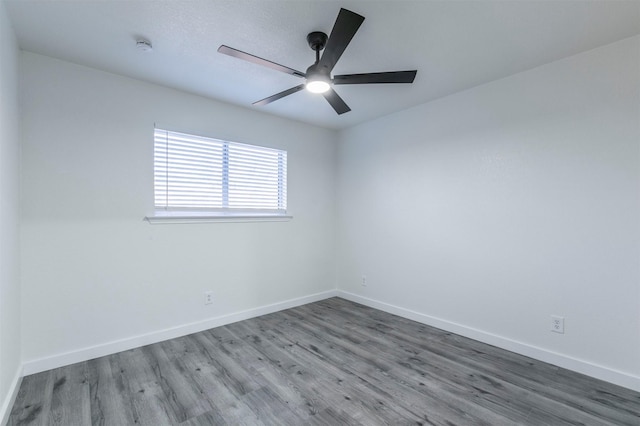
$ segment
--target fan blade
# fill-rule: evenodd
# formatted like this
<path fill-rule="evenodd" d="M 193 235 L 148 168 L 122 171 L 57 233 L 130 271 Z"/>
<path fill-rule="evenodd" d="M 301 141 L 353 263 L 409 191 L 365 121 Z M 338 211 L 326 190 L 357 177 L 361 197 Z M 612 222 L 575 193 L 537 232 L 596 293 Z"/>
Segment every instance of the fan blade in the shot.
<path fill-rule="evenodd" d="M 338 115 L 351 111 L 349 107 L 332 88 L 330 90 L 322 94 L 325 98 L 334 109 Z"/>
<path fill-rule="evenodd" d="M 221 45 L 218 49 L 218 52 L 237 58 L 273 69 L 282 72 L 296 76 L 305 78 L 306 74 L 296 70 L 267 60 L 245 52 L 232 48 L 225 45 Z"/>
<path fill-rule="evenodd" d="M 266 105 L 270 103 L 297 92 L 304 89 L 304 84 L 302 84 L 286 90 L 258 101 L 254 102 L 253 105 L 257 105 L 261 106 Z"/>
<path fill-rule="evenodd" d="M 334 76 L 333 83 L 337 85 L 344 84 L 368 84 L 391 83 L 413 83 L 417 72 L 417 70 L 413 70 L 411 71 L 404 71 L 386 72 L 370 73 L 358 74 L 338 75 Z"/>
<path fill-rule="evenodd" d="M 364 20 L 364 17 L 348 10 L 341 8 L 325 47 L 323 55 L 319 62 L 320 66 L 325 68 L 331 73 L 335 65 L 350 42 Z"/>

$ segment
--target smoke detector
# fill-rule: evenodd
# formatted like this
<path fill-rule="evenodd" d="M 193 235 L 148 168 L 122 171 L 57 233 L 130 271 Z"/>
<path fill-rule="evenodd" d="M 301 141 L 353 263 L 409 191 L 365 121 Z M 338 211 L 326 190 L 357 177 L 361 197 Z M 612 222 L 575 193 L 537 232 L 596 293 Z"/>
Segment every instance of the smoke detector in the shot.
<path fill-rule="evenodd" d="M 152 50 L 153 49 L 152 45 L 150 41 L 145 39 L 138 39 L 136 42 L 136 46 L 137 50 L 144 52 L 148 52 Z"/>

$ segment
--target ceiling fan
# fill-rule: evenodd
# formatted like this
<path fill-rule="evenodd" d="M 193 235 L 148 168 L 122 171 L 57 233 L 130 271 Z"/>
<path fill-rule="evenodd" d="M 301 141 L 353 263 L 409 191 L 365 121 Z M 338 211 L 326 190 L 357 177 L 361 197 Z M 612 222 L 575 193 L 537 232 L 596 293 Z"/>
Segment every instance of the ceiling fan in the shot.
<path fill-rule="evenodd" d="M 364 17 L 351 11 L 341 8 L 329 38 L 325 33 L 317 31 L 309 33 L 307 37 L 308 45 L 316 52 L 316 60 L 304 73 L 296 70 L 236 49 L 223 45 L 218 48 L 218 52 L 257 64 L 301 78 L 306 78 L 306 82 L 253 103 L 253 105 L 265 105 L 304 89 L 314 93 L 321 93 L 338 114 L 342 114 L 352 110 L 333 89 L 332 85 L 353 84 L 403 83 L 412 83 L 418 70 L 339 75 L 331 76 L 331 72 L 364 20 Z M 319 53 L 324 49 L 321 57 Z"/>

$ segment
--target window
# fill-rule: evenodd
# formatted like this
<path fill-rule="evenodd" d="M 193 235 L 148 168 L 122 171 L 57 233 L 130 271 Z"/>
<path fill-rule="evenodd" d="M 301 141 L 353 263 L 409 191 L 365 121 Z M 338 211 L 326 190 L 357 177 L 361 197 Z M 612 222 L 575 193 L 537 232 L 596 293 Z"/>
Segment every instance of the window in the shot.
<path fill-rule="evenodd" d="M 287 151 L 220 140 L 159 129 L 154 130 L 154 192 L 156 216 L 203 217 L 232 216 L 285 216 L 287 207 Z"/>

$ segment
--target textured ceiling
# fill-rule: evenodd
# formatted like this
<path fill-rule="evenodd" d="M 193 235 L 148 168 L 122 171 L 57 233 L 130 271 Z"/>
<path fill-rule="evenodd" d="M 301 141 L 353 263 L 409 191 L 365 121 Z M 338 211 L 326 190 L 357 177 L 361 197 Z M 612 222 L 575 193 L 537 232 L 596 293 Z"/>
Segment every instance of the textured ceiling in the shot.
<path fill-rule="evenodd" d="M 264 0 L 202 1 L 74 0 L 56 1 L 5 0 L 20 45 L 22 49 L 159 84 L 288 118 L 335 129 L 347 127 L 388 114 L 640 33 L 640 1 L 519 1 L 396 1 Z M 353 110 L 339 117 L 322 97 L 302 91 L 263 107 L 253 107 L 250 103 L 302 83 L 298 78 L 217 53 L 215 49 L 224 44 L 302 71 L 314 62 L 314 53 L 305 42 L 307 33 L 317 30 L 329 33 L 341 6 L 367 18 L 333 71 L 337 74 L 417 69 L 417 77 L 413 85 L 371 85 L 337 86 L 336 90 Z M 145 53 L 135 50 L 135 39 L 143 36 L 153 43 L 153 52 Z"/>

